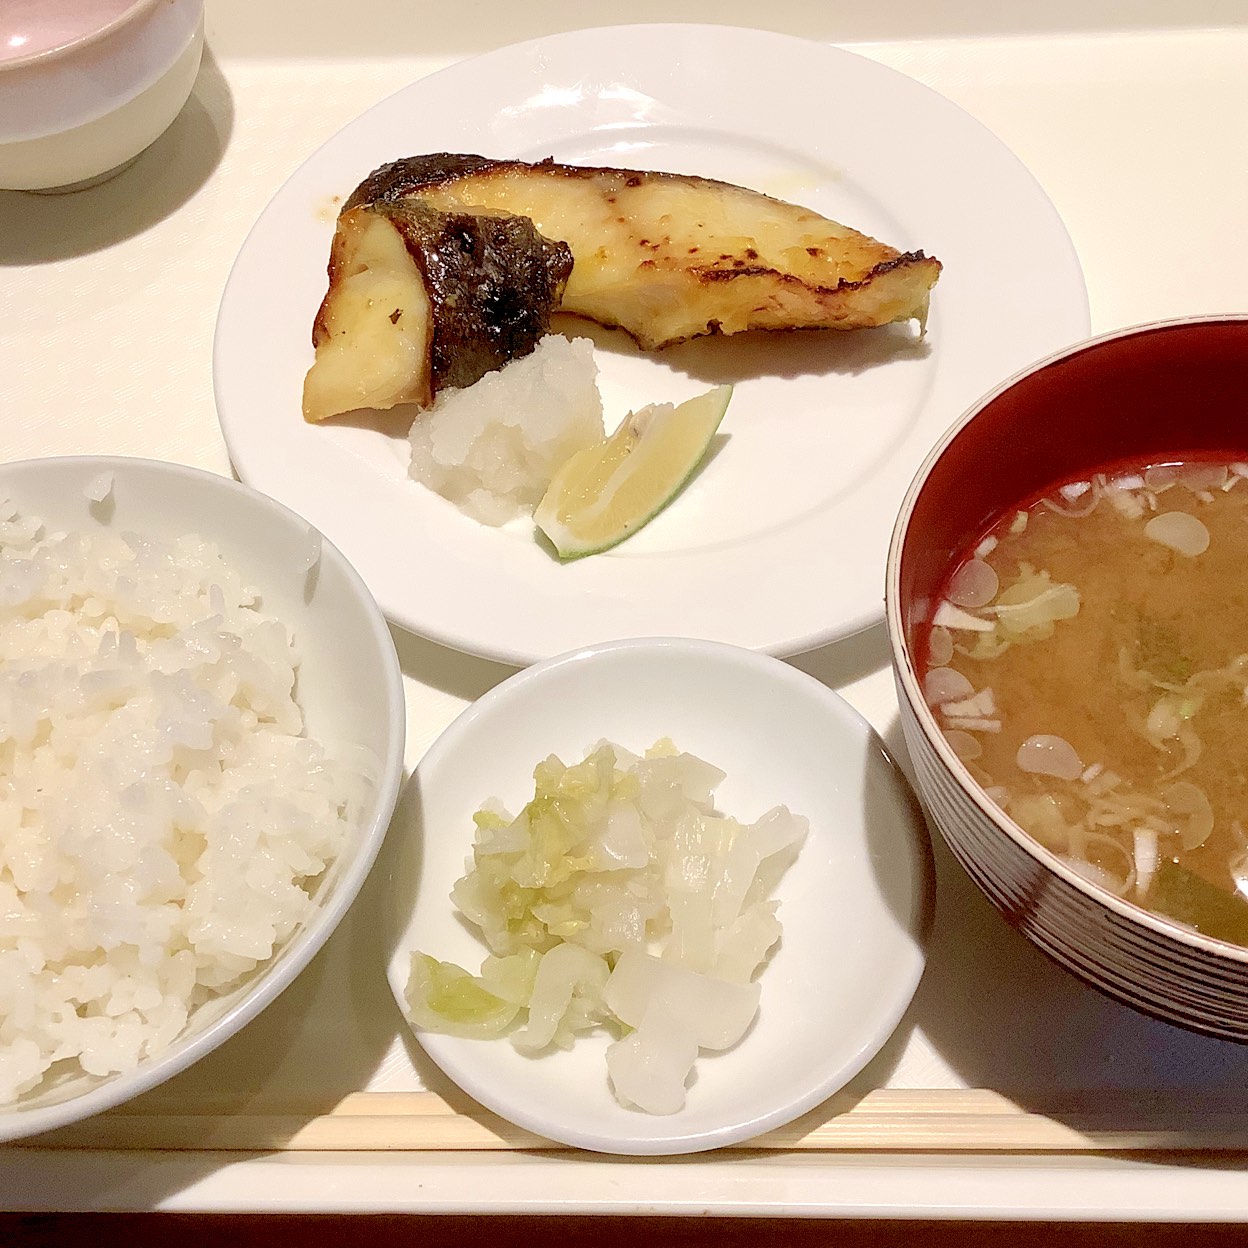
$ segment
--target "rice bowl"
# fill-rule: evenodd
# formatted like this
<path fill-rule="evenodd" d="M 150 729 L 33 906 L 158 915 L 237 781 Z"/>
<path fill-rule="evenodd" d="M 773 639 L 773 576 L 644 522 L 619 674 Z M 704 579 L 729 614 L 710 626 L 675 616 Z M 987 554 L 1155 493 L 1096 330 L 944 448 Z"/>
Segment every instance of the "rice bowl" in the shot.
<path fill-rule="evenodd" d="M 323 944 L 362 884 L 389 823 L 401 774 L 404 714 L 401 679 L 389 631 L 352 567 L 298 517 L 228 478 L 143 460 L 71 458 L 17 463 L 0 470 L 0 495 L 13 501 L 0 522 L 0 587 L 7 607 L 32 589 L 21 583 L 36 545 L 23 516 L 41 515 L 77 549 L 78 565 L 62 551 L 50 560 L 61 572 L 96 580 L 128 581 L 121 551 L 129 544 L 168 574 L 161 547 L 179 549 L 181 564 L 147 630 L 105 629 L 97 647 L 70 611 L 50 610 L 36 627 L 20 619 L 3 653 L 25 644 L 26 667 L 67 713 L 34 738 L 28 706 L 0 681 L 0 710 L 9 744 L 26 732 L 25 765 L 10 772 L 32 792 L 50 779 L 64 801 L 50 801 L 57 849 L 40 851 L 32 834 L 6 835 L 0 880 L 3 920 L 30 932 L 32 908 L 43 911 L 40 934 L 63 940 L 60 951 L 0 927 L 0 1079 L 10 1094 L 32 1083 L 32 1035 L 58 1064 L 29 1092 L 0 1109 L 0 1140 L 31 1134 L 92 1114 L 161 1082 L 219 1044 L 274 999 Z M 254 643 L 233 644 L 238 671 L 202 661 L 213 642 L 202 622 L 178 629 L 193 594 L 183 581 L 227 580 L 204 594 L 211 619 L 230 621 L 222 636 L 258 629 Z M 145 769 L 151 756 L 191 779 L 189 791 L 161 773 L 146 791 L 126 769 Z M 45 960 L 60 993 L 36 1023 L 39 974 Z M 333 756 L 355 773 L 371 758 L 371 787 L 344 789 Z M 112 730 L 139 751 L 104 747 L 88 731 L 115 716 Z M 186 673 L 199 666 L 226 686 L 195 688 Z M 13 821 L 13 783 L 1 805 Z M 136 648 L 154 662 L 144 671 L 132 652 Z M 219 568 L 236 567 L 234 590 Z M 215 811 L 226 833 L 210 830 Z M 260 587 L 252 610 L 248 585 Z"/>

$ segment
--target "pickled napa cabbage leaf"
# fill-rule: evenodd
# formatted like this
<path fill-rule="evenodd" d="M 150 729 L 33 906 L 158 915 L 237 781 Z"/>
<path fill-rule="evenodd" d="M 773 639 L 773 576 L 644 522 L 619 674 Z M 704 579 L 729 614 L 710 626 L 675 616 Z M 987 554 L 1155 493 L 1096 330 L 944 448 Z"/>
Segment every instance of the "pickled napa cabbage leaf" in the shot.
<path fill-rule="evenodd" d="M 748 825 L 715 812 L 714 795 L 724 772 L 662 740 L 640 757 L 605 741 L 572 766 L 551 755 L 534 768 L 534 796 L 514 819 L 493 803 L 477 812 L 471 868 L 451 889 L 454 906 L 478 929 L 490 952 L 477 975 L 422 953 L 414 954 L 407 994 L 410 1020 L 416 1027 L 479 1039 L 507 1035 L 519 1050 L 531 1055 L 571 1046 L 578 1034 L 605 1027 L 618 1036 L 607 1065 L 618 1099 L 651 1112 L 673 1112 L 684 1105 L 686 1079 L 700 1050 L 735 1044 L 758 1010 L 759 988 L 754 979 L 782 934 L 773 891 L 807 835 L 808 821 L 779 806 Z"/>

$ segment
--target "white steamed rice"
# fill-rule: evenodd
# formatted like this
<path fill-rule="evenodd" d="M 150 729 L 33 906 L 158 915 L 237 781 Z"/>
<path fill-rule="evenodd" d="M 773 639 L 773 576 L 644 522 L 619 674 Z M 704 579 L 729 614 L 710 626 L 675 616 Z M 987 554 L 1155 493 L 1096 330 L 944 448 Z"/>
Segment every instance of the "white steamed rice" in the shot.
<path fill-rule="evenodd" d="M 188 535 L 171 544 L 107 531 L 46 535 L 39 522 L 0 502 L 0 1103 L 12 1101 L 51 1075 L 123 1072 L 176 1039 L 196 1006 L 235 985 L 266 961 L 312 913 L 310 890 L 343 847 L 372 786 L 362 759 L 337 760 L 303 734 L 302 714 L 292 696 L 297 659 L 285 626 L 254 608 L 255 597 L 210 543 Z"/>
<path fill-rule="evenodd" d="M 468 516 L 495 526 L 528 512 L 540 501 L 556 471 L 572 454 L 604 438 L 601 400 L 596 385 L 597 372 L 591 340 L 545 336 L 533 352 L 484 377 L 469 388 L 443 391 L 429 410 L 417 415 L 410 432 L 410 475 L 458 505 Z"/>

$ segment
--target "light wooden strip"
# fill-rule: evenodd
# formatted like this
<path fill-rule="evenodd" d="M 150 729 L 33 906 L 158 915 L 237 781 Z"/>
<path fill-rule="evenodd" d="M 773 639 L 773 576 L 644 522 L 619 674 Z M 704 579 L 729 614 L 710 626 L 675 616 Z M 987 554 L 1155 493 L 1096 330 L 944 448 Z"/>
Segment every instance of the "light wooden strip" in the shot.
<path fill-rule="evenodd" d="M 1189 1098 L 1121 1094 L 1111 1098 L 1102 1094 L 1043 1113 L 1024 1109 L 997 1092 L 977 1089 L 921 1090 L 881 1089 L 859 1098 L 836 1097 L 799 1121 L 734 1147 L 749 1150 L 922 1152 L 1239 1151 L 1248 1151 L 1248 1106 L 1221 1102 L 1193 1104 Z M 162 1098 L 158 1091 L 134 1104 L 26 1143 L 36 1147 L 96 1149 L 231 1151 L 428 1151 L 555 1149 L 562 1147 L 527 1133 L 476 1107 L 466 1114 L 432 1093 L 353 1093 L 329 1107 L 242 1103 L 232 1097 Z"/>

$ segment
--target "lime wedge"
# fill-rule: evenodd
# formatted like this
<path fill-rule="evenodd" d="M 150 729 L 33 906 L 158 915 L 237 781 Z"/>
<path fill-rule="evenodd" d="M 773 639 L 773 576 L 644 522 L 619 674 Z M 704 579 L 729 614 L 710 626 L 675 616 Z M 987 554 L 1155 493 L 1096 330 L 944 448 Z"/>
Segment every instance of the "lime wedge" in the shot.
<path fill-rule="evenodd" d="M 563 559 L 576 558 L 609 549 L 642 528 L 679 493 L 702 460 L 727 408 L 733 387 L 724 384 L 678 405 L 654 404 L 626 417 L 610 437 L 573 455 L 559 469 L 534 513 L 535 521 Z"/>

